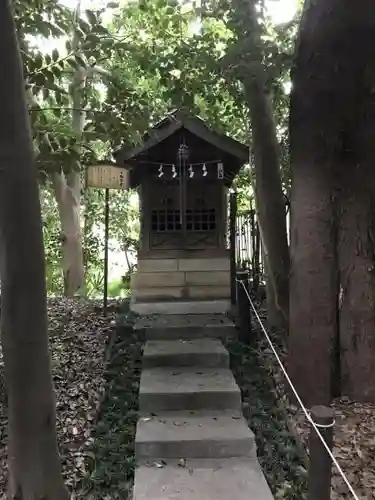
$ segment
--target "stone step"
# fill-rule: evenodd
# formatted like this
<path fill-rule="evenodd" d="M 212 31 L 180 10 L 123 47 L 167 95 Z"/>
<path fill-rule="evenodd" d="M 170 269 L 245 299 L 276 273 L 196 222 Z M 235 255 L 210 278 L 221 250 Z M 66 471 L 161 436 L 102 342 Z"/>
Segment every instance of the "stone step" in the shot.
<path fill-rule="evenodd" d="M 138 320 L 135 325 L 136 330 L 145 329 L 145 336 L 147 340 L 153 340 L 192 339 L 210 338 L 223 340 L 236 337 L 237 331 L 232 321 L 224 314 L 196 314 L 172 315 L 160 315 L 143 317 Z"/>
<path fill-rule="evenodd" d="M 188 368 L 174 367 L 158 368 L 144 369 L 141 376 L 139 398 L 140 411 L 146 413 L 162 411 L 201 410 L 221 409 L 240 410 L 241 406 L 241 393 L 230 370 L 223 368 L 208 368 L 192 367 Z"/>
<path fill-rule="evenodd" d="M 161 314 L 167 315 L 186 314 L 219 314 L 227 312 L 231 310 L 231 304 L 229 299 L 217 299 L 213 298 L 212 300 L 167 300 L 163 301 L 141 300 L 136 300 L 132 299 L 130 306 L 131 311 L 140 315 Z"/>
<path fill-rule="evenodd" d="M 143 465 L 136 469 L 135 475 L 134 500 L 226 500 L 230 499 L 237 500 L 273 500 L 272 494 L 256 459 L 224 459 L 222 460 L 188 460 L 182 463 L 177 461 L 169 461 L 165 464 L 158 463 Z"/>
<path fill-rule="evenodd" d="M 164 282 L 159 282 L 159 286 L 147 287 L 132 286 L 132 297 L 137 301 L 145 302 L 146 301 L 168 301 L 176 299 L 182 300 L 197 299 L 207 300 L 208 298 L 213 300 L 218 299 L 224 300 L 230 297 L 230 287 L 222 285 L 204 285 L 168 286 L 164 286 Z M 174 302 L 172 306 L 174 308 Z"/>
<path fill-rule="evenodd" d="M 195 412 L 182 411 L 180 412 L 166 412 L 151 416 L 146 416 L 140 419 L 137 426 L 136 440 L 135 447 L 137 460 L 141 459 L 194 458 L 201 459 L 250 456 L 256 457 L 255 437 L 240 412 L 231 412 L 227 411 Z"/>
<path fill-rule="evenodd" d="M 146 330 L 146 339 L 151 340 L 193 339 L 210 338 L 214 339 L 225 340 L 237 337 L 237 331 L 234 325 L 228 325 L 230 326 L 214 327 L 210 326 L 204 327 L 171 327 L 166 329 L 158 328 L 151 328 Z"/>
<path fill-rule="evenodd" d="M 165 340 L 147 341 L 143 353 L 143 367 L 148 368 L 170 366 L 177 366 L 181 367 L 186 366 L 200 365 L 206 367 L 218 367 L 229 368 L 229 355 L 220 340 L 207 339 L 183 340 Z"/>

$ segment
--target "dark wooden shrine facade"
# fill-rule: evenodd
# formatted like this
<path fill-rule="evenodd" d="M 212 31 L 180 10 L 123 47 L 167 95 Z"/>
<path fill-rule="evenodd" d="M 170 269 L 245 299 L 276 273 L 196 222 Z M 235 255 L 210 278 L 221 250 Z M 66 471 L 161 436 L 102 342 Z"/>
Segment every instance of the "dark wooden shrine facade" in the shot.
<path fill-rule="evenodd" d="M 145 257 L 155 252 L 172 253 L 194 250 L 210 250 L 225 251 L 226 245 L 227 191 L 242 164 L 248 160 L 248 149 L 238 142 L 209 130 L 202 120 L 185 116 L 175 111 L 146 134 L 141 145 L 129 150 L 121 150 L 116 153 L 116 163 L 131 165 L 130 181 L 131 187 L 138 188 L 141 210 L 141 246 L 140 255 Z M 183 166 L 180 165 L 178 152 L 182 143 L 186 147 L 187 155 Z"/>
<path fill-rule="evenodd" d="M 117 165 L 130 165 L 130 187 L 139 189 L 141 228 L 138 268 L 141 273 L 147 268 L 155 272 L 169 271 L 173 274 L 164 275 L 165 287 L 172 287 L 167 294 L 144 291 L 140 292 L 143 297 L 175 297 L 186 296 L 198 292 L 187 285 L 192 277 L 186 275 L 189 266 L 197 272 L 213 272 L 209 259 L 224 259 L 220 264 L 226 270 L 229 259 L 227 248 L 227 215 L 228 209 L 227 196 L 228 190 L 241 166 L 248 161 L 248 148 L 229 137 L 217 134 L 209 129 L 201 119 L 174 112 L 161 121 L 145 135 L 141 144 L 131 149 L 121 149 L 115 154 Z M 150 274 L 138 277 L 138 289 L 141 281 L 146 289 L 153 280 Z M 152 258 L 152 265 L 147 263 Z M 227 292 L 222 291 L 226 297 Z"/>

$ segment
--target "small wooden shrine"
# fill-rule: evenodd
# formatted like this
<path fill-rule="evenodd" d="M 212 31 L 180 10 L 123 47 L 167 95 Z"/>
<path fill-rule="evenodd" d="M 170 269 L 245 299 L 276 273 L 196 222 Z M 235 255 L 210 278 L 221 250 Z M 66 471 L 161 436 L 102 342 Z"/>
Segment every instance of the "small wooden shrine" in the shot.
<path fill-rule="evenodd" d="M 227 246 L 227 215 L 228 211 L 227 192 L 241 166 L 248 161 L 249 152 L 247 147 L 228 137 L 212 132 L 200 118 L 187 116 L 180 112 L 175 111 L 162 120 L 145 135 L 141 144 L 131 149 L 123 148 L 115 152 L 116 164 L 129 165 L 131 170 L 129 175 L 130 187 L 138 189 L 140 204 L 140 248 L 138 258 L 138 269 L 132 280 L 132 296 L 135 303 L 146 302 L 204 300 L 221 299 L 228 300 L 230 296 L 230 261 Z"/>

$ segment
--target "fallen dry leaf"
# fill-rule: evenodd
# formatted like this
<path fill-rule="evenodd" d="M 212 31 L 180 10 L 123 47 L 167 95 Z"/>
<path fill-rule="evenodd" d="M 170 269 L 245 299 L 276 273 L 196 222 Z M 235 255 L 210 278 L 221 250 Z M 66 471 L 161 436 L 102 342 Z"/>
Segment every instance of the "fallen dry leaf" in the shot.
<path fill-rule="evenodd" d="M 105 390 L 105 381 L 103 377 L 106 347 L 115 313 L 111 312 L 104 319 L 99 303 L 82 299 L 72 299 L 61 298 L 48 300 L 49 333 L 53 378 L 56 392 L 57 432 L 63 472 L 66 483 L 72 492 L 87 474 L 86 468 L 89 457 L 87 449 L 92 441 L 92 435 L 99 406 Z M 5 495 L 7 467 L 6 438 L 6 407 L 0 403 L 0 499 Z M 1 347 L 0 349 L 0 369 L 1 367 Z"/>

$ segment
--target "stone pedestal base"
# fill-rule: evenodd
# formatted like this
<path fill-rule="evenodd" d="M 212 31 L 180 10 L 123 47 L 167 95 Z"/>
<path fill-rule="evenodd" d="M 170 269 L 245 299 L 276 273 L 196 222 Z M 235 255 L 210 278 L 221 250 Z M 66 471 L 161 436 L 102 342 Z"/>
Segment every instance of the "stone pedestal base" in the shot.
<path fill-rule="evenodd" d="M 230 296 L 230 262 L 227 256 L 212 258 L 186 258 L 142 259 L 138 260 L 138 271 L 133 275 L 131 283 L 133 302 L 163 301 L 174 300 L 228 300 Z"/>

